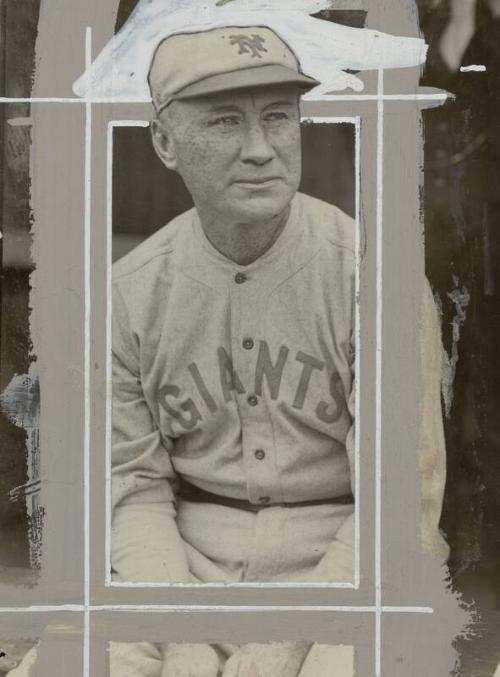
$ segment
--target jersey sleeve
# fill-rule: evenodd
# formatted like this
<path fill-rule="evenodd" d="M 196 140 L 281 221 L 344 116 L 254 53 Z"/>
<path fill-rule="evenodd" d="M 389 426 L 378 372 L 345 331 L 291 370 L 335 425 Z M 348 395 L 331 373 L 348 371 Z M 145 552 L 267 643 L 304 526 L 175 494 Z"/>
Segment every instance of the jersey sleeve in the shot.
<path fill-rule="evenodd" d="M 346 518 L 338 530 L 332 543 L 314 570 L 312 581 L 354 583 L 355 541 L 355 514 L 353 510 Z M 356 397 L 355 358 L 351 362 L 351 390 L 347 398 L 347 404 L 352 423 L 348 431 L 346 439 L 346 450 L 349 462 L 350 472 L 351 489 L 356 502 L 356 487 L 355 440 L 356 421 L 355 417 Z M 351 338 L 351 345 L 352 355 L 355 356 L 355 336 L 353 331 Z"/>
<path fill-rule="evenodd" d="M 136 582 L 162 582 L 187 581 L 189 577 L 186 555 L 175 521 L 174 495 L 171 484 L 175 474 L 169 456 L 171 441 L 164 442 L 144 395 L 140 379 L 139 348 L 131 330 L 129 317 L 125 303 L 116 286 L 113 297 L 112 376 L 112 425 L 111 486 L 113 513 L 112 522 L 112 566 L 120 580 Z"/>
<path fill-rule="evenodd" d="M 170 482 L 176 477 L 170 460 L 171 440 L 163 440 L 143 392 L 140 375 L 138 340 L 132 334 L 127 310 L 119 289 L 115 289 L 113 298 L 112 371 L 112 497 L 113 507 L 121 504 L 172 501 L 174 497 Z"/>

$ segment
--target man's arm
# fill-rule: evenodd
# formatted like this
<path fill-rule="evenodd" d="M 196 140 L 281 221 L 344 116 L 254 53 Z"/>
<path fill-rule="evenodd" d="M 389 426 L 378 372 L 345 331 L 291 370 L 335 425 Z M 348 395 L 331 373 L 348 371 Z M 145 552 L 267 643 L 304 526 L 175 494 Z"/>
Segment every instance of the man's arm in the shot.
<path fill-rule="evenodd" d="M 140 582 L 169 582 L 190 580 L 185 550 L 175 520 L 174 496 L 170 482 L 176 477 L 168 453 L 144 396 L 140 376 L 138 349 L 130 329 L 127 310 L 120 293 L 116 290 L 113 299 L 113 350 L 112 465 L 112 496 L 113 508 L 111 552 L 113 568 L 120 580 Z"/>

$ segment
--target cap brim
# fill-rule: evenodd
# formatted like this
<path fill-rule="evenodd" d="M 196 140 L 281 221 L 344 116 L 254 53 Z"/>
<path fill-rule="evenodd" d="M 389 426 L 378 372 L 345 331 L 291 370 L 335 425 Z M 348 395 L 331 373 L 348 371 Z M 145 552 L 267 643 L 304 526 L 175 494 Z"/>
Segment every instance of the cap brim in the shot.
<path fill-rule="evenodd" d="M 253 87 L 280 85 L 296 85 L 300 90 L 307 91 L 318 86 L 320 82 L 295 70 L 282 65 L 266 65 L 214 75 L 194 83 L 172 96 L 172 99 L 185 99 Z"/>

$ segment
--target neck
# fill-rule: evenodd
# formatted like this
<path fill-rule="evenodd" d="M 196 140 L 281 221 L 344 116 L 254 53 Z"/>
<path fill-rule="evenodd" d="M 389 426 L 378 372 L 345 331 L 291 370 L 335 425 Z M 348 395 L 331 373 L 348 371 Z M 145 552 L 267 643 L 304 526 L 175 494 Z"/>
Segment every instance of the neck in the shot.
<path fill-rule="evenodd" d="M 287 206 L 281 213 L 266 221 L 258 223 L 228 222 L 218 217 L 200 216 L 201 223 L 206 236 L 212 245 L 227 258 L 241 265 L 247 265 L 256 260 L 272 247 L 285 227 L 290 213 L 290 206 Z"/>

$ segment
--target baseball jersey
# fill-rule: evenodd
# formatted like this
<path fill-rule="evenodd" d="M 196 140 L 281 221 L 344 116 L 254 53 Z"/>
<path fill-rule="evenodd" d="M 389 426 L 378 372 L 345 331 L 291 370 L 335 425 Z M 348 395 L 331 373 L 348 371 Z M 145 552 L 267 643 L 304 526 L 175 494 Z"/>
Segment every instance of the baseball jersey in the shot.
<path fill-rule="evenodd" d="M 183 213 L 113 266 L 113 447 L 112 454 L 113 504 L 161 502 L 173 499 L 177 475 L 207 491 L 260 504 L 304 501 L 340 496 L 350 492 L 353 441 L 354 317 L 355 229 L 353 220 L 334 206 L 299 193 L 293 198 L 288 222 L 273 247 L 250 265 L 237 265 L 215 249 L 205 235 L 195 209 Z"/>

